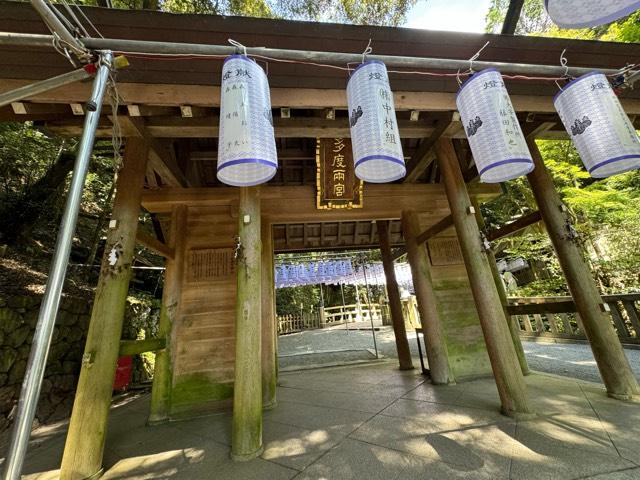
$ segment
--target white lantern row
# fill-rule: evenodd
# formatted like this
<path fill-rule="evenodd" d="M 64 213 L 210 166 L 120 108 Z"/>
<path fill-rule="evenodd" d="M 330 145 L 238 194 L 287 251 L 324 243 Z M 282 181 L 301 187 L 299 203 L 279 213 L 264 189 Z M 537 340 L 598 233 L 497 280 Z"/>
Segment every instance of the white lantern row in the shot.
<path fill-rule="evenodd" d="M 609 23 L 615 21 L 632 13 L 640 8 L 640 0 L 545 0 L 545 6 L 548 13 L 554 23 L 563 28 L 580 28 L 597 26 Z"/>
<path fill-rule="evenodd" d="M 602 178 L 634 169 L 640 168 L 640 141 L 633 126 L 612 89 L 605 75 L 598 72 L 593 72 L 575 79 L 564 87 L 554 98 L 554 105 L 587 170 L 593 177 Z"/>
<path fill-rule="evenodd" d="M 250 186 L 267 182 L 276 174 L 277 158 L 268 82 L 264 71 L 257 63 L 243 55 L 232 55 L 226 59 L 223 65 L 217 175 L 221 182 L 234 186 Z M 571 82 L 553 99 L 555 106 L 588 171 L 595 177 L 604 177 L 640 167 L 640 140 L 604 75 L 594 71 Z M 500 72 L 494 69 L 486 69 L 471 76 L 460 88 L 456 100 L 464 128 L 481 180 L 487 183 L 505 182 L 533 171 L 533 161 Z M 405 176 L 406 171 L 393 100 L 385 64 L 373 59 L 363 63 L 355 69 L 347 84 L 347 99 L 356 177 L 365 181 L 378 183 L 395 181 Z"/>

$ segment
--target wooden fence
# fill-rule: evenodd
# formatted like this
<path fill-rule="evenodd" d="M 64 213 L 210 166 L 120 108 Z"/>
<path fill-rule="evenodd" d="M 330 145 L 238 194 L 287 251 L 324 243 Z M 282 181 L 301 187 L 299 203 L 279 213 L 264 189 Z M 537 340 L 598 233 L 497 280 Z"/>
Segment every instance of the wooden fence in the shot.
<path fill-rule="evenodd" d="M 508 311 L 519 326 L 521 338 L 540 338 L 578 340 L 586 340 L 575 305 L 571 297 L 524 297 L 509 299 Z M 640 344 L 640 325 L 638 309 L 640 301 L 640 293 L 635 294 L 626 294 L 606 295 L 602 297 L 616 331 L 623 343 Z"/>
<path fill-rule="evenodd" d="M 370 323 L 371 319 L 377 323 L 381 322 L 384 323 L 388 321 L 389 317 L 388 309 L 387 305 L 371 304 L 371 310 L 363 305 L 359 306 L 355 304 L 351 305 L 322 308 L 318 312 L 278 316 L 278 335 L 299 332 L 305 330 L 332 327 L 338 325 L 359 322 L 365 322 Z"/>

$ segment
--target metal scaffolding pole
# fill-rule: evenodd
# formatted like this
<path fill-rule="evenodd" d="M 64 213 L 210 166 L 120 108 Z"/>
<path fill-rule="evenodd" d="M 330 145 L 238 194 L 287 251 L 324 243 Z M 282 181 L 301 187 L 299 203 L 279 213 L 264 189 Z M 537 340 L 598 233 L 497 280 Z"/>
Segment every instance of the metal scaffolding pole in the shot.
<path fill-rule="evenodd" d="M 0 94 L 0 107 L 7 105 L 13 102 L 19 101 L 27 98 L 62 86 L 89 78 L 95 69 L 92 63 L 85 67 L 69 72 L 38 82 L 28 85 Z"/>
<path fill-rule="evenodd" d="M 81 42 L 73 36 L 73 35 L 63 24 L 50 7 L 46 4 L 44 0 L 31 0 L 31 4 L 40 15 L 49 28 L 65 43 L 78 51 L 85 50 L 85 49 Z M 53 36 L 51 42 L 53 46 Z"/>
<path fill-rule="evenodd" d="M 81 38 L 82 45 L 90 49 L 107 49 L 124 53 L 135 53 L 182 55 L 225 56 L 236 53 L 235 46 L 131 40 L 100 38 Z M 283 60 L 293 60 L 342 65 L 349 63 L 357 64 L 362 61 L 362 53 L 351 53 L 307 51 L 259 47 L 247 47 L 246 52 L 249 56 L 260 56 Z M 561 77 L 565 75 L 578 76 L 591 72 L 597 65 L 590 67 L 565 67 L 558 65 L 548 65 L 496 62 L 474 60 L 473 65 L 477 71 L 487 68 L 495 68 L 504 73 L 514 73 L 526 75 Z M 469 59 L 450 59 L 404 56 L 378 55 L 368 55 L 367 59 L 383 61 L 390 68 L 432 69 L 439 70 L 467 70 L 470 65 Z M 0 32 L 0 46 L 21 46 L 52 47 L 53 37 L 48 35 L 21 34 Z M 615 74 L 620 70 L 597 68 L 605 74 Z M 629 71 L 627 75 L 632 76 L 636 71 Z"/>
<path fill-rule="evenodd" d="M 53 332 L 68 263 L 85 181 L 89 165 L 102 105 L 113 57 L 112 52 L 104 51 L 101 55 L 101 61 L 93 86 L 90 102 L 95 106 L 95 110 L 88 110 L 75 164 L 69 192 L 59 232 L 47 283 L 34 335 L 18 405 L 17 415 L 13 428 L 9 450 L 5 462 L 2 480 L 20 480 L 21 473 L 37 405 L 50 344 Z"/>

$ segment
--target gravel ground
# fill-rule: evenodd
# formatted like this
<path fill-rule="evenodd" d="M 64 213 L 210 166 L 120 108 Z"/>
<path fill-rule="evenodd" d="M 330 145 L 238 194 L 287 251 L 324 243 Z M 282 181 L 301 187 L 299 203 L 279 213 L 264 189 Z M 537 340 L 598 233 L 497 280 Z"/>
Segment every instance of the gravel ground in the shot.
<path fill-rule="evenodd" d="M 341 328 L 335 329 L 313 330 L 279 337 L 280 368 L 290 368 L 294 366 L 305 366 L 329 364 L 340 360 L 344 361 L 359 360 L 369 358 L 373 359 L 373 355 L 367 353 L 366 349 L 374 349 L 372 334 L 370 330 L 352 330 L 348 332 Z M 594 359 L 588 344 L 555 344 L 522 342 L 529 366 L 533 370 L 576 378 L 583 380 L 602 383 Z M 385 357 L 396 357 L 394 333 L 391 327 L 380 327 L 375 336 L 379 353 Z M 624 349 L 636 375 L 640 380 L 640 350 Z M 417 344 L 414 332 L 408 332 L 409 343 L 413 356 L 418 356 Z M 349 352 L 335 353 L 336 350 Z M 308 352 L 322 352 L 310 354 Z"/>

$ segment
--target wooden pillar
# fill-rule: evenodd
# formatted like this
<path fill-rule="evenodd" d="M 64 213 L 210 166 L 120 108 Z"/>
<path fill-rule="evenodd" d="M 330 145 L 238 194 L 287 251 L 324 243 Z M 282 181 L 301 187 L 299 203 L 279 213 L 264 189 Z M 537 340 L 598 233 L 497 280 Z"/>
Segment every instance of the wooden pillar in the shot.
<path fill-rule="evenodd" d="M 402 211 L 402 225 L 408 259 L 410 266 L 424 334 L 425 346 L 432 383 L 437 384 L 446 384 L 454 381 L 452 373 L 449 367 L 449 362 L 446 341 L 443 330 L 436 307 L 436 300 L 433 288 L 430 265 L 425 246 L 417 243 L 417 238 L 420 233 L 420 226 L 418 216 L 415 211 Z"/>
<path fill-rule="evenodd" d="M 628 399 L 632 396 L 640 394 L 638 383 L 630 367 L 624 351 L 612 325 L 608 314 L 602 311 L 603 302 L 591 272 L 576 242 L 569 237 L 570 220 L 558 193 L 555 188 L 550 174 L 546 168 L 534 139 L 529 139 L 528 144 L 534 161 L 535 169 L 527 176 L 550 238 L 555 250 L 582 323 L 583 328 L 591 347 L 601 375 L 609 396 L 620 399 Z"/>
<path fill-rule="evenodd" d="M 268 409 L 276 406 L 277 369 L 277 334 L 275 305 L 274 260 L 272 228 L 270 223 L 263 221 L 261 228 L 262 232 L 262 313 L 262 376 L 263 408 Z"/>
<path fill-rule="evenodd" d="M 380 244 L 381 255 L 385 274 L 391 319 L 394 332 L 400 370 L 409 370 L 414 368 L 412 362 L 411 354 L 407 337 L 400 295 L 394 269 L 394 264 L 391 249 L 391 244 L 388 220 L 377 220 L 377 228 Z"/>
<path fill-rule="evenodd" d="M 261 356 L 262 327 L 261 308 L 261 250 L 260 205 L 259 187 L 244 187 L 240 189 L 238 238 L 240 243 L 237 256 L 237 273 L 235 379 L 234 388 L 231 455 L 234 460 L 250 460 L 260 455 L 263 449 L 262 438 L 262 379 Z"/>
<path fill-rule="evenodd" d="M 509 330 L 523 375 L 527 375 L 530 373 L 523 348 L 519 332 L 519 328 L 516 323 L 516 320 L 507 312 L 508 299 L 506 290 L 498 269 L 495 256 L 492 250 L 486 250 L 486 253 L 491 271 L 503 308 Z M 479 202 L 476 200 L 472 200 L 478 226 L 482 231 L 485 227 L 485 223 L 481 211 Z"/>
<path fill-rule="evenodd" d="M 167 239 L 167 244 L 174 252 L 174 256 L 165 260 L 165 271 L 163 292 L 158 331 L 158 336 L 166 339 L 166 347 L 156 353 L 149 419 L 150 424 L 161 423 L 168 420 L 171 405 L 172 367 L 172 352 L 173 340 L 172 335 L 173 325 L 178 313 L 184 266 L 184 253 L 187 227 L 188 209 L 186 205 L 173 206 L 169 235 Z"/>
<path fill-rule="evenodd" d="M 118 355 L 134 251 L 142 191 L 148 155 L 148 147 L 145 141 L 139 138 L 129 138 L 126 143 L 123 168 L 118 174 L 116 195 L 91 317 L 79 379 L 62 461 L 60 480 L 84 479 L 101 473 L 104 446 L 108 417 L 112 396 L 112 390 Z"/>
<path fill-rule="evenodd" d="M 524 379 L 507 325 L 505 315 L 500 299 L 482 243 L 479 229 L 475 217 L 471 212 L 471 203 L 451 139 L 441 139 L 436 142 L 435 149 L 438 162 L 463 256 L 491 364 L 501 401 L 503 414 L 531 413 Z"/>

